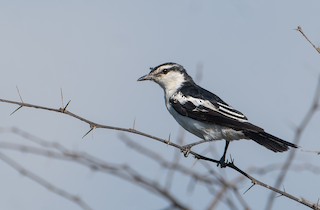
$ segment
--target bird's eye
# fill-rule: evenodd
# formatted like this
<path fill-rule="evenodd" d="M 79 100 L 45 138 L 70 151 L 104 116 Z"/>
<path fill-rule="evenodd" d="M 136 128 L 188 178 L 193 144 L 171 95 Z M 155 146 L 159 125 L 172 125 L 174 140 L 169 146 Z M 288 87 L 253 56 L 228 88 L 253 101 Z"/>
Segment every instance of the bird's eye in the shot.
<path fill-rule="evenodd" d="M 168 69 L 164 69 L 162 72 L 163 74 L 167 74 L 168 73 Z"/>

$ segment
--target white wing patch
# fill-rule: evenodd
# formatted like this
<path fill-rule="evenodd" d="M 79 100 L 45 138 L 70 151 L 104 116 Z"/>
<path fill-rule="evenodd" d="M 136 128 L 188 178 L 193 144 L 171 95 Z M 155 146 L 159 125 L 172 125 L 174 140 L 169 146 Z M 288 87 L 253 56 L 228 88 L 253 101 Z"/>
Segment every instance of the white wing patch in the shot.
<path fill-rule="evenodd" d="M 220 113 L 224 114 L 231 117 L 232 118 L 236 119 L 242 122 L 244 122 L 248 121 L 246 117 L 246 116 L 241 113 L 237 111 L 232 107 L 225 104 L 224 104 L 217 102 L 219 106 L 219 110 L 221 111 Z"/>
<path fill-rule="evenodd" d="M 210 101 L 183 95 L 181 92 L 177 92 L 179 93 L 173 95 L 172 98 L 176 100 L 181 104 L 183 105 L 187 102 L 189 102 L 193 103 L 196 107 L 191 111 L 198 112 L 208 112 L 208 109 L 212 110 L 212 111 L 217 112 L 229 118 L 231 118 L 237 120 L 241 122 L 248 122 L 247 117 L 230 106 L 227 105 L 219 102 L 217 102 L 218 106 L 218 108 L 211 103 Z M 201 110 L 200 106 L 206 107 L 207 109 L 202 109 Z"/>

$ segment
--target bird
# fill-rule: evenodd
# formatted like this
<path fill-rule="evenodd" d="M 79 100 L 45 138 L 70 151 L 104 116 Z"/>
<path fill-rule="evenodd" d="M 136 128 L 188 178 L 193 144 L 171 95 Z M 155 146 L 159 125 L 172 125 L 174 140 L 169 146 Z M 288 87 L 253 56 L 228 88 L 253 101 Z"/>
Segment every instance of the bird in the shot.
<path fill-rule="evenodd" d="M 138 81 L 144 81 L 149 80 L 159 84 L 164 91 L 165 104 L 168 111 L 183 128 L 203 140 L 183 146 L 185 156 L 192 147 L 204 142 L 219 140 L 225 140 L 226 143 L 223 154 L 218 162 L 218 166 L 222 167 L 226 167 L 227 163 L 225 159 L 229 143 L 234 140 L 239 140 L 243 139 L 252 140 L 261 145 L 274 152 L 283 152 L 289 150 L 289 148 L 297 148 L 298 146 L 268 133 L 262 128 L 251 123 L 245 115 L 228 104 L 215 94 L 197 85 L 182 65 L 171 62 L 167 62 L 150 69 L 150 73 L 139 78 Z"/>

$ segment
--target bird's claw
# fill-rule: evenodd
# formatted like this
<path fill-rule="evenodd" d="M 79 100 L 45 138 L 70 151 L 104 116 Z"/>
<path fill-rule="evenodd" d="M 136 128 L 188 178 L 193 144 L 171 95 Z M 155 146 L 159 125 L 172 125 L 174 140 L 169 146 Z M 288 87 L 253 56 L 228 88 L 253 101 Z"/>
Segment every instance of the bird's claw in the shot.
<path fill-rule="evenodd" d="M 225 161 L 225 156 L 222 156 L 220 160 L 217 164 L 217 167 L 221 166 L 220 167 L 220 168 L 224 168 L 229 164 L 227 163 L 229 162 Z"/>
<path fill-rule="evenodd" d="M 182 146 L 181 151 L 183 153 L 185 157 L 189 157 L 188 156 L 191 150 L 191 147 L 187 145 L 186 146 Z"/>

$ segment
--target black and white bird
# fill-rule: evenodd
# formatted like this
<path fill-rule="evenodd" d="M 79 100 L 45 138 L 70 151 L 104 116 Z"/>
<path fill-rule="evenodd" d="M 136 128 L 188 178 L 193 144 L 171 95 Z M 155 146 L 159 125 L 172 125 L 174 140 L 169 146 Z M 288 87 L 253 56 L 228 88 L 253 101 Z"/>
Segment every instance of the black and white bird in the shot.
<path fill-rule="evenodd" d="M 138 79 L 138 81 L 151 80 L 160 85 L 164 89 L 165 103 L 167 108 L 170 113 L 181 126 L 188 131 L 197 136 L 205 141 L 221 140 L 222 139 L 226 140 L 226 144 L 224 152 L 219 164 L 222 168 L 226 165 L 225 158 L 229 142 L 233 140 L 250 139 L 274 152 L 282 152 L 287 151 L 290 147 L 297 148 L 296 145 L 281 139 L 266 132 L 261 128 L 249 122 L 246 116 L 229 105 L 216 95 L 197 85 L 187 73 L 183 66 L 176 63 L 165 63 L 153 68 L 150 73 Z M 190 144 L 185 147 L 189 149 L 193 146 L 199 143 Z"/>

